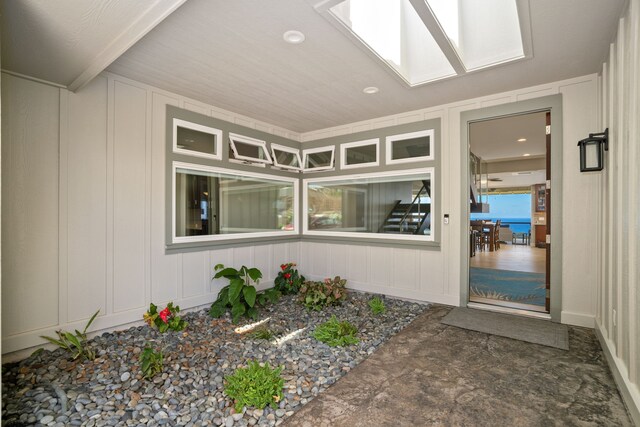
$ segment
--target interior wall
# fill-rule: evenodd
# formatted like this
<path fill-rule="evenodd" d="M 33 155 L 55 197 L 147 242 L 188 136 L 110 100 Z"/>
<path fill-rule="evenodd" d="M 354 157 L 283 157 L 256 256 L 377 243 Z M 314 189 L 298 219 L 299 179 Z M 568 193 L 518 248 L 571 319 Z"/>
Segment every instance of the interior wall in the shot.
<path fill-rule="evenodd" d="M 3 258 L 2 352 L 8 353 L 42 344 L 41 335 L 52 335 L 57 328 L 70 329 L 83 326 L 90 314 L 99 308 L 102 314 L 95 322 L 95 330 L 118 328 L 139 320 L 151 301 L 160 305 L 172 300 L 184 309 L 210 304 L 224 282 L 210 282 L 213 264 L 254 265 L 264 272 L 263 286 L 271 285 L 281 262 L 299 262 L 301 272 L 312 279 L 338 275 L 346 277 L 352 288 L 457 306 L 460 298 L 460 244 L 462 225 L 457 223 L 460 213 L 460 112 L 559 93 L 563 95 L 565 155 L 564 185 L 579 192 L 589 192 L 592 184 L 578 173 L 576 141 L 594 130 L 597 75 L 587 76 L 300 135 L 105 72 L 77 94 L 3 74 L 3 104 L 27 105 L 31 108 L 15 108 L 3 117 L 3 199 L 12 201 L 3 215 Z M 441 176 L 433 190 L 441 193 L 439 213 L 451 215 L 447 226 L 438 218 L 433 218 L 441 229 L 439 248 L 389 247 L 373 244 L 306 241 L 257 245 L 167 254 L 165 250 L 165 205 L 166 105 L 172 105 L 295 140 L 309 141 L 424 120 L 439 119 L 442 127 L 440 162 Z M 588 196 L 563 199 L 564 223 L 575 222 L 575 226 L 563 229 L 564 253 L 577 253 L 563 261 L 563 322 L 593 327 L 596 276 L 584 266 L 596 265 L 596 241 L 583 232 L 598 225 L 598 214 L 591 208 L 593 200 Z M 33 220 L 48 226 L 19 228 L 14 225 Z M 15 234 L 10 240 L 4 232 Z"/>
<path fill-rule="evenodd" d="M 606 161 L 604 171 L 596 173 L 601 196 L 597 201 L 603 220 L 600 224 L 598 237 L 602 242 L 598 275 L 599 281 L 596 317 L 596 329 L 626 403 L 636 424 L 640 425 L 640 318 L 638 311 L 640 305 L 640 294 L 638 288 L 640 281 L 640 269 L 637 264 L 640 257 L 640 177 L 637 166 L 640 162 L 640 150 L 637 143 L 640 139 L 639 121 L 640 111 L 640 40 L 638 27 L 640 20 L 640 0 L 631 0 L 626 14 L 619 22 L 617 38 L 611 45 L 609 57 L 603 68 L 600 83 L 601 127 L 598 132 L 609 127 L 609 151 L 605 153 Z"/>

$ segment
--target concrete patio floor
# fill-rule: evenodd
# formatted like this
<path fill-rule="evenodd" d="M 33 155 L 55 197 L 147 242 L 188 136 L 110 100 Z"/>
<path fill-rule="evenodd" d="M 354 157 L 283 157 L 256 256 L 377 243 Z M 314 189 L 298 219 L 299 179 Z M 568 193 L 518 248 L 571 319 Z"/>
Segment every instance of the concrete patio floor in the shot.
<path fill-rule="evenodd" d="M 566 351 L 444 325 L 439 322 L 452 308 L 434 305 L 341 380 L 310 402 L 285 422 L 285 426 L 428 426 L 432 425 L 459 426 L 589 426 L 593 425 L 624 426 L 632 425 L 594 332 L 588 329 L 571 327 L 569 333 L 570 350 Z"/>

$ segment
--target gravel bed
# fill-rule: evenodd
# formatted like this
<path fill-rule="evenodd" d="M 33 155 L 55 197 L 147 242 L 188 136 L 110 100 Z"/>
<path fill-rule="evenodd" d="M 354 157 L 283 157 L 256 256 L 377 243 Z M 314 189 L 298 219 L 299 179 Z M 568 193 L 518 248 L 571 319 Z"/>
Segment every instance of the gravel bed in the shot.
<path fill-rule="evenodd" d="M 89 341 L 99 356 L 92 362 L 74 362 L 61 349 L 39 352 L 20 362 L 2 365 L 2 425 L 7 426 L 34 425 L 65 426 L 136 426 L 179 425 L 270 426 L 277 425 L 356 366 L 384 342 L 429 307 L 426 305 L 386 298 L 386 313 L 376 316 L 372 315 L 367 303 L 371 295 L 352 292 L 341 306 L 329 307 L 321 312 L 308 311 L 291 296 L 285 296 L 276 303 L 260 310 L 260 319 L 270 319 L 265 325 L 277 335 L 270 341 L 255 339 L 248 333 L 238 334 L 235 328 L 250 323 L 243 320 L 237 325 L 232 324 L 228 315 L 219 319 L 210 318 L 206 310 L 186 314 L 184 318 L 189 324 L 185 331 L 161 334 L 145 325 L 98 336 Z M 224 393 L 224 378 L 249 361 L 269 362 L 273 366 L 285 366 L 282 375 L 285 381 L 284 397 L 277 408 L 267 407 L 263 410 L 246 408 L 240 413 L 235 412 L 232 401 Z M 332 315 L 351 322 L 358 327 L 360 344 L 334 349 L 314 339 L 311 334 L 316 325 L 329 319 Z M 150 380 L 142 379 L 138 358 L 145 345 L 150 343 L 156 348 L 164 348 L 164 370 Z M 288 335 L 295 335 L 285 342 L 276 342 Z"/>

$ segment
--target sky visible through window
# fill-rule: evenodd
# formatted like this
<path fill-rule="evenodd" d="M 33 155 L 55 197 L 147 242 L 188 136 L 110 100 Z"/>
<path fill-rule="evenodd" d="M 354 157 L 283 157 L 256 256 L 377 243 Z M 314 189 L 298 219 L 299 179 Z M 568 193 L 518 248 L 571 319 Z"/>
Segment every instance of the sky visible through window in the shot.
<path fill-rule="evenodd" d="M 501 194 L 499 195 L 488 195 L 488 202 L 490 206 L 490 213 L 471 213 L 471 219 L 503 219 L 507 218 L 514 219 L 531 219 L 531 194 Z"/>

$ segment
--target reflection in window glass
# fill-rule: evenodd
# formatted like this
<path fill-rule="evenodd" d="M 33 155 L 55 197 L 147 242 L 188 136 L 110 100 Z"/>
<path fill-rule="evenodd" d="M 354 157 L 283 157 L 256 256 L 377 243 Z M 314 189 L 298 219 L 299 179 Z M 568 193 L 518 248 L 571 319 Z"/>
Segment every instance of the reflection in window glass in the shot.
<path fill-rule="evenodd" d="M 372 144 L 368 145 L 364 145 L 345 148 L 345 165 L 355 165 L 371 163 L 377 163 L 377 144 Z"/>
<path fill-rule="evenodd" d="M 233 134 L 229 134 L 230 144 L 230 157 L 239 160 L 262 163 L 271 163 L 271 159 L 267 151 L 265 141 L 255 139 Z"/>
<path fill-rule="evenodd" d="M 300 155 L 299 150 L 293 148 L 281 146 L 272 143 L 271 147 L 275 166 L 289 169 L 293 169 L 298 170 L 301 168 Z"/>
<path fill-rule="evenodd" d="M 321 151 L 305 153 L 305 169 L 313 170 L 314 169 L 328 169 L 333 167 L 333 148 L 325 151 Z"/>
<path fill-rule="evenodd" d="M 434 130 L 430 129 L 416 132 L 390 136 L 386 138 L 387 164 L 402 163 L 424 160 L 433 160 L 432 142 L 434 137 Z"/>
<path fill-rule="evenodd" d="M 430 213 L 432 209 L 431 190 L 431 172 L 419 175 L 378 178 L 343 178 L 329 181 L 309 182 L 306 187 L 307 232 L 353 232 L 365 234 L 410 235 L 431 235 Z"/>
<path fill-rule="evenodd" d="M 179 237 L 275 231 L 294 231 L 294 183 L 267 179 L 245 177 L 226 173 L 208 172 L 178 168 L 175 177 L 175 236 Z"/>
<path fill-rule="evenodd" d="M 177 126 L 177 139 L 176 146 L 180 149 L 198 152 L 206 154 L 216 155 L 216 135 L 198 131 L 180 126 Z"/>

